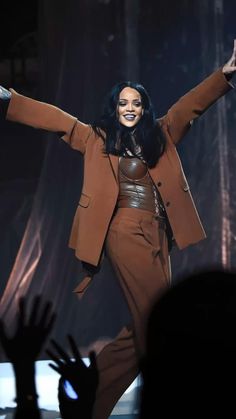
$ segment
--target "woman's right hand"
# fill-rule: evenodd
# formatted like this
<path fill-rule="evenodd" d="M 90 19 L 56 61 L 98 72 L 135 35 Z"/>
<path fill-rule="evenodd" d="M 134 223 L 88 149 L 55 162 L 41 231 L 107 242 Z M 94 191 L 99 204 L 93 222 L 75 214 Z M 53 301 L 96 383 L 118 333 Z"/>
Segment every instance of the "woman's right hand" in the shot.
<path fill-rule="evenodd" d="M 3 87 L 1 85 L 0 87 L 0 99 L 3 100 L 10 100 L 11 98 L 11 92 Z"/>

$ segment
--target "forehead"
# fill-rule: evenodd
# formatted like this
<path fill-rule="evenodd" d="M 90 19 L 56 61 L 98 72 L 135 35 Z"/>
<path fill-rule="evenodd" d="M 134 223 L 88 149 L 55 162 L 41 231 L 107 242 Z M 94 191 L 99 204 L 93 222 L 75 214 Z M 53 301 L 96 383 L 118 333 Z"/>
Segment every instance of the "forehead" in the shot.
<path fill-rule="evenodd" d="M 135 99 L 141 100 L 141 96 L 139 92 L 135 89 L 128 87 L 126 87 L 120 92 L 119 99 L 133 100 L 137 100 Z"/>

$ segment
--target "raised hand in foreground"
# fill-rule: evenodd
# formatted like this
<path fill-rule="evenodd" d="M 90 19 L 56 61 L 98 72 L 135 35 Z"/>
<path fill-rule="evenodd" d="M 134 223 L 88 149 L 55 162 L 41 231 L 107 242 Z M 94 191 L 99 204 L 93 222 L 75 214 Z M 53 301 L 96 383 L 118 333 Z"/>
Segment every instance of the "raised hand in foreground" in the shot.
<path fill-rule="evenodd" d="M 92 418 L 92 413 L 99 379 L 96 361 L 96 356 L 94 352 L 89 353 L 90 365 L 87 367 L 83 361 L 75 342 L 72 336 L 68 336 L 70 346 L 72 353 L 73 359 L 68 355 L 58 343 L 52 340 L 52 344 L 59 355 L 59 356 L 50 350 L 46 350 L 49 356 L 54 361 L 56 365 L 49 363 L 50 367 L 57 371 L 60 375 L 58 395 L 60 411 L 63 419 L 72 419 L 77 418 L 88 419 Z M 76 393 L 76 398 L 73 399 L 68 396 L 65 390 L 66 381 L 68 381 Z"/>
<path fill-rule="evenodd" d="M 2 320 L 0 320 L 0 342 L 8 359 L 12 364 L 14 369 L 16 390 L 16 398 L 17 406 L 15 414 L 15 419 L 36 419 L 40 418 L 40 412 L 38 408 L 35 378 L 35 362 L 40 353 L 47 338 L 52 329 L 56 316 L 52 309 L 52 302 L 43 302 L 42 296 L 37 296 L 33 301 L 32 307 L 27 319 L 26 313 L 27 309 L 26 299 L 22 297 L 19 301 L 19 309 L 15 331 L 10 338 L 6 332 L 6 326 Z"/>

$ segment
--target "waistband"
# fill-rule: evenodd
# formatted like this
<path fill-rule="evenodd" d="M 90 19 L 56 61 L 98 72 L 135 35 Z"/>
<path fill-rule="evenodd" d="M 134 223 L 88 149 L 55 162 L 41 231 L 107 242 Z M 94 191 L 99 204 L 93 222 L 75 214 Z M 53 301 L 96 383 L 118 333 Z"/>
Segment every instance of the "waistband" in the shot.
<path fill-rule="evenodd" d="M 155 213 L 151 211 L 142 209 L 141 208 L 125 207 L 117 207 L 115 212 L 113 216 L 113 220 L 115 219 L 117 220 L 121 218 L 133 219 L 134 220 L 138 222 L 142 221 L 144 219 L 151 221 L 156 220 L 160 227 L 161 228 L 165 229 L 166 227 L 166 218 L 162 217 Z"/>

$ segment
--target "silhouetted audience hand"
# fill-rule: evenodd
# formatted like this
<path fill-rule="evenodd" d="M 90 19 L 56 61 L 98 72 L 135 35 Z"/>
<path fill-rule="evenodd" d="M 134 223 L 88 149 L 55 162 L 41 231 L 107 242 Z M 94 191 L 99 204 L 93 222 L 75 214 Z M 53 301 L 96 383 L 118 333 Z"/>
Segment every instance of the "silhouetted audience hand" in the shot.
<path fill-rule="evenodd" d="M 2 320 L 0 320 L 0 341 L 5 352 L 14 369 L 16 389 L 16 398 L 17 406 L 15 414 L 15 419 L 24 419 L 28 418 L 32 419 L 36 419 L 40 418 L 40 412 L 38 408 L 36 387 L 35 380 L 35 362 L 40 353 L 47 338 L 52 329 L 55 319 L 55 314 L 52 309 L 52 302 L 43 302 L 41 296 L 36 296 L 33 302 L 31 310 L 27 318 L 26 312 L 27 306 L 25 297 L 19 300 L 19 310 L 15 332 L 10 338 L 6 332 L 6 326 Z"/>
<path fill-rule="evenodd" d="M 52 344 L 56 350 L 59 356 L 50 350 L 46 350 L 49 356 L 54 361 L 56 365 L 50 363 L 51 368 L 58 372 L 61 376 L 59 383 L 58 395 L 60 411 L 63 419 L 88 419 L 92 418 L 92 413 L 99 379 L 95 353 L 91 352 L 89 355 L 90 361 L 90 365 L 86 366 L 82 359 L 82 358 L 74 340 L 71 336 L 67 336 L 69 341 L 72 353 L 73 359 L 66 353 L 58 343 L 52 340 Z M 68 396 L 65 390 L 65 382 L 68 381 L 74 390 L 78 398 L 73 399 Z"/>

